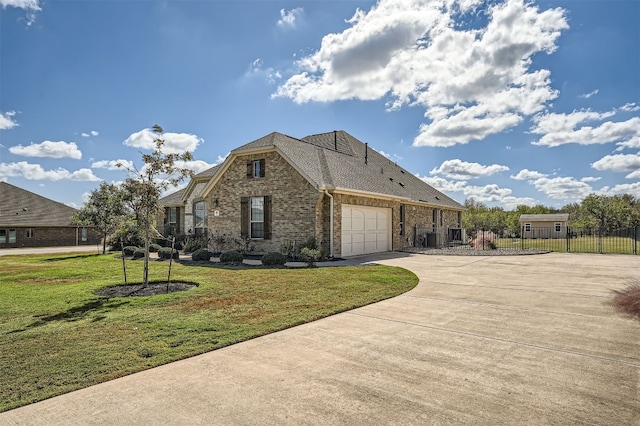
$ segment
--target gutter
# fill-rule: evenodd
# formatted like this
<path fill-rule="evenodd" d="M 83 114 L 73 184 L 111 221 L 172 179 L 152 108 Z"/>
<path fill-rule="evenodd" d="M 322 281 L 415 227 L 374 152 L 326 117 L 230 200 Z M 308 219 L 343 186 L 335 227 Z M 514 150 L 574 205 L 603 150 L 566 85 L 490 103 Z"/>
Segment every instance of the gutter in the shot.
<path fill-rule="evenodd" d="M 334 256 L 334 199 L 332 195 L 326 190 L 324 190 L 324 194 L 326 194 L 330 199 L 330 257 L 333 258 Z"/>

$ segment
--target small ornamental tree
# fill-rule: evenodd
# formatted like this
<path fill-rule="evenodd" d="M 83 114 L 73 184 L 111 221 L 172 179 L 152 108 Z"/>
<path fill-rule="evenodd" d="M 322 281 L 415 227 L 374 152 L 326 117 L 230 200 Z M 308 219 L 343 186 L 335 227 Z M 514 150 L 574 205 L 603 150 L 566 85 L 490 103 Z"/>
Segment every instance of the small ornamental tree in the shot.
<path fill-rule="evenodd" d="M 102 253 L 105 254 L 106 250 L 106 242 L 107 238 L 113 235 L 119 227 L 123 217 L 127 214 L 127 210 L 124 200 L 124 192 L 118 185 L 102 182 L 99 188 L 94 190 L 90 193 L 89 198 L 84 207 L 75 213 L 73 219 L 74 223 L 81 225 L 93 226 L 102 234 L 103 246 Z"/>
<path fill-rule="evenodd" d="M 192 161 L 192 154 L 188 151 L 180 154 L 163 152 L 164 141 L 162 137 L 163 129 L 158 125 L 154 125 L 153 130 L 156 136 L 154 140 L 155 150 L 150 154 L 142 154 L 144 165 L 141 170 L 126 168 L 130 176 L 123 182 L 123 188 L 125 192 L 125 199 L 132 211 L 137 225 L 142 231 L 145 251 L 143 277 L 143 286 L 148 286 L 149 266 L 149 248 L 151 239 L 159 233 L 154 229 L 155 220 L 160 210 L 159 198 L 162 192 L 171 186 L 175 186 L 187 177 L 192 177 L 193 173 L 190 169 L 176 167 L 176 162 Z M 118 167 L 124 167 L 121 163 Z"/>

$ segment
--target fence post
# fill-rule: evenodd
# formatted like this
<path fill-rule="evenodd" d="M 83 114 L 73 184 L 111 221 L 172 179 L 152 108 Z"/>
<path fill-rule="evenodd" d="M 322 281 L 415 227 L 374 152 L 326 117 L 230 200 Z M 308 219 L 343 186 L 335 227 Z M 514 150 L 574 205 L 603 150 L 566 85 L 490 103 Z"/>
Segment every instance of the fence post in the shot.
<path fill-rule="evenodd" d="M 567 225 L 566 230 L 566 250 L 568 254 L 570 251 L 570 244 L 571 234 L 570 229 Z"/>
<path fill-rule="evenodd" d="M 632 229 L 634 229 L 634 240 L 633 253 L 636 254 L 637 254 L 637 249 L 638 231 L 639 226 L 636 226 Z"/>

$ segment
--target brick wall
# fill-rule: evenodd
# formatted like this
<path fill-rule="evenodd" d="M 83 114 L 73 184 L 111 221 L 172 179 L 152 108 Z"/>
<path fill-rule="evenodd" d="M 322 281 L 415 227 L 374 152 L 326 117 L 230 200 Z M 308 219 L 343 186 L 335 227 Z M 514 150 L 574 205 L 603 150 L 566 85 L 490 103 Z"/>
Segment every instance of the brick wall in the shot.
<path fill-rule="evenodd" d="M 0 248 L 42 247 L 66 246 L 85 245 L 96 245 L 100 243 L 102 237 L 92 228 L 87 228 L 87 241 L 82 241 L 81 228 L 71 227 L 13 227 L 9 228 L 3 228 L 6 232 L 6 243 L 0 243 Z M 9 234 L 14 228 L 16 232 L 16 239 L 15 243 L 9 243 Z M 29 229 L 32 230 L 32 238 L 27 236 Z"/>
<path fill-rule="evenodd" d="M 276 151 L 267 153 L 237 157 L 207 196 L 209 228 L 212 235 L 221 234 L 234 238 L 239 238 L 241 234 L 241 197 L 271 196 L 272 209 L 271 214 L 271 224 L 272 236 L 270 240 L 257 239 L 253 241 L 257 252 L 279 251 L 282 243 L 294 241 L 298 244 L 322 233 L 316 229 L 318 204 L 322 194 L 312 186 L 287 162 Z M 265 159 L 265 176 L 261 178 L 247 178 L 247 162 Z"/>

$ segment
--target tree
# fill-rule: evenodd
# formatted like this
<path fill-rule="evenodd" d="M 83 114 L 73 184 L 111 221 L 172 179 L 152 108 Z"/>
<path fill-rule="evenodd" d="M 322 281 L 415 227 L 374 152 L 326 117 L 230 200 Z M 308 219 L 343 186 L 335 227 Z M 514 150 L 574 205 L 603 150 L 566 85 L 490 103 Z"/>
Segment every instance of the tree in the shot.
<path fill-rule="evenodd" d="M 154 139 L 155 149 L 151 154 L 142 154 L 144 165 L 141 170 L 133 169 L 127 169 L 130 175 L 124 182 L 125 198 L 133 212 L 135 221 L 142 232 L 145 245 L 144 269 L 143 274 L 143 286 L 148 286 L 149 264 L 149 246 L 152 236 L 160 234 L 153 228 L 160 209 L 159 201 L 161 193 L 170 187 L 179 184 L 184 178 L 192 177 L 193 173 L 190 169 L 177 167 L 176 162 L 192 161 L 192 154 L 188 151 L 181 154 L 163 152 L 164 142 L 162 138 L 163 129 L 158 125 L 153 125 L 153 131 L 157 137 Z M 118 167 L 123 167 L 120 163 Z"/>
<path fill-rule="evenodd" d="M 106 254 L 106 242 L 108 238 L 113 235 L 118 228 L 123 218 L 127 213 L 124 201 L 124 191 L 116 185 L 102 182 L 99 188 L 94 190 L 90 194 L 89 199 L 83 208 L 74 214 L 73 222 L 82 225 L 95 226 L 102 236 L 103 246 L 102 254 Z"/>

